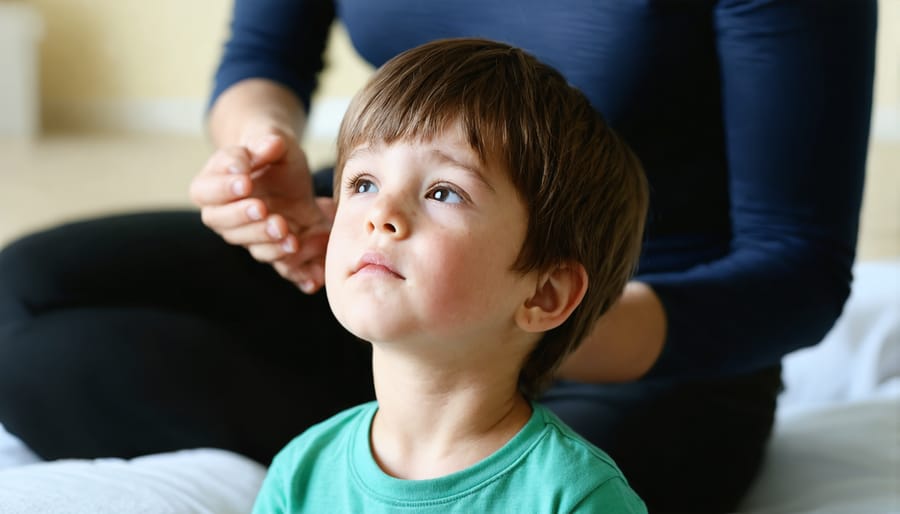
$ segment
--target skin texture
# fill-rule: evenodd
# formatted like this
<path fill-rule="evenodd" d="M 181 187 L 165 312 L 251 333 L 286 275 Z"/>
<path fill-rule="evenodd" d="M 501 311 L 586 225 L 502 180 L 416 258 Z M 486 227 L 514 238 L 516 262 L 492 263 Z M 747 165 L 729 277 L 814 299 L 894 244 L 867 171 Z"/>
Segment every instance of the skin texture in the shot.
<path fill-rule="evenodd" d="M 461 330 L 500 336 L 513 328 L 512 315 L 518 305 L 524 281 L 510 269 L 524 238 L 526 213 L 511 184 L 498 173 L 470 172 L 450 160 L 457 160 L 474 169 L 478 166 L 464 145 L 442 142 L 432 144 L 398 143 L 385 148 L 371 147 L 357 148 L 345 167 L 339 208 L 330 240 L 326 276 L 329 298 L 339 320 L 365 339 L 392 340 L 418 339 L 424 342 L 472 337 Z M 507 319 L 505 326 L 483 326 L 483 320 Z M 359 269 L 361 260 L 383 261 L 382 265 L 372 263 Z"/>

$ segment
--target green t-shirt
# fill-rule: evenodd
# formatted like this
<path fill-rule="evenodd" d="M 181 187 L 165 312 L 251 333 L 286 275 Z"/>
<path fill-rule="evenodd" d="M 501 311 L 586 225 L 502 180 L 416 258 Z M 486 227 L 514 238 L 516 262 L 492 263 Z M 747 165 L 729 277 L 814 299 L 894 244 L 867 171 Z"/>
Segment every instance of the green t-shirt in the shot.
<path fill-rule="evenodd" d="M 644 504 L 630 487 L 610 457 L 578 435 L 545 407 L 533 403 L 533 414 L 521 431 L 499 450 L 471 467 L 440 478 L 424 480 L 404 480 L 392 477 L 382 471 L 371 455 L 369 433 L 377 402 L 371 402 L 345 411 L 311 428 L 288 444 L 273 460 L 254 507 L 254 514 L 283 513 L 417 513 L 509 513 L 513 514 L 564 513 L 647 513 Z"/>

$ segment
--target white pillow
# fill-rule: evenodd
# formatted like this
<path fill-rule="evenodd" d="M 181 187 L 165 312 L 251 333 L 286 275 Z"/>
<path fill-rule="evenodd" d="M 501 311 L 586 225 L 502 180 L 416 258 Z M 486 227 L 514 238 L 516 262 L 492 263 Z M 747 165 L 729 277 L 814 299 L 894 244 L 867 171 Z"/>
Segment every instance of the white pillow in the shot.
<path fill-rule="evenodd" d="M 227 451 L 214 449 L 198 449 L 153 455 L 131 459 L 64 460 L 31 464 L 0 471 L 0 510 L 4 514 L 245 514 L 250 511 L 266 471 L 264 467 L 249 459 Z"/>

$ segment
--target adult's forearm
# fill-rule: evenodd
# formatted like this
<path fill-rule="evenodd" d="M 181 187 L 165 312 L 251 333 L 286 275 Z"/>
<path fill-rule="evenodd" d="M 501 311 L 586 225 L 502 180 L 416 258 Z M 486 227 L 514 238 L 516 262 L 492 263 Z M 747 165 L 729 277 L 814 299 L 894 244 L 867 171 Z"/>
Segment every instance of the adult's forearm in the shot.
<path fill-rule="evenodd" d="M 307 118 L 301 103 L 290 90 L 272 81 L 264 79 L 248 79 L 236 83 L 221 94 L 211 108 L 208 118 L 208 131 L 214 145 L 220 147 L 237 144 L 244 145 L 269 133 L 279 132 L 296 140 L 300 139 Z"/>
<path fill-rule="evenodd" d="M 597 322 L 589 335 L 582 343 L 564 362 L 559 371 L 560 378 L 586 382 L 604 383 L 629 381 L 639 378 L 651 368 L 659 356 L 664 345 L 666 333 L 666 315 L 661 303 L 651 288 L 641 282 L 630 282 L 618 302 Z"/>

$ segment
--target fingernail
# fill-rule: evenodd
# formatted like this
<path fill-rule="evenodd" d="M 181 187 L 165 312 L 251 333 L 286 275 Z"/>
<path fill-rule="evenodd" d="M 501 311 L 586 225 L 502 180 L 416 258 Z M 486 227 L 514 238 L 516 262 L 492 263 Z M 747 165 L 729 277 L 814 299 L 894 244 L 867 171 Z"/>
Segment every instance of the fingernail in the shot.
<path fill-rule="evenodd" d="M 262 219 L 262 215 L 257 205 L 250 205 L 246 210 L 247 215 L 251 220 L 258 221 Z"/>
<path fill-rule="evenodd" d="M 288 253 L 294 253 L 296 249 L 295 249 L 292 238 L 289 238 L 282 242 L 281 246 L 284 251 Z"/>
<path fill-rule="evenodd" d="M 274 239 L 281 239 L 282 237 L 281 233 L 279 229 L 275 223 L 270 221 L 267 225 L 266 231 L 268 235 Z"/>
<path fill-rule="evenodd" d="M 311 281 L 303 281 L 300 285 L 301 290 L 305 293 L 309 294 L 313 292 L 314 287 L 314 283 Z"/>
<path fill-rule="evenodd" d="M 278 139 L 277 136 L 269 135 L 260 140 L 256 142 L 252 145 L 251 150 L 254 153 L 261 153 L 265 150 Z"/>
<path fill-rule="evenodd" d="M 227 166 L 227 171 L 232 174 L 239 174 L 244 173 L 244 169 L 235 164 L 234 164 Z"/>
<path fill-rule="evenodd" d="M 237 180 L 232 183 L 231 188 L 234 194 L 237 195 L 242 196 L 246 194 L 246 183 L 242 180 Z"/>

